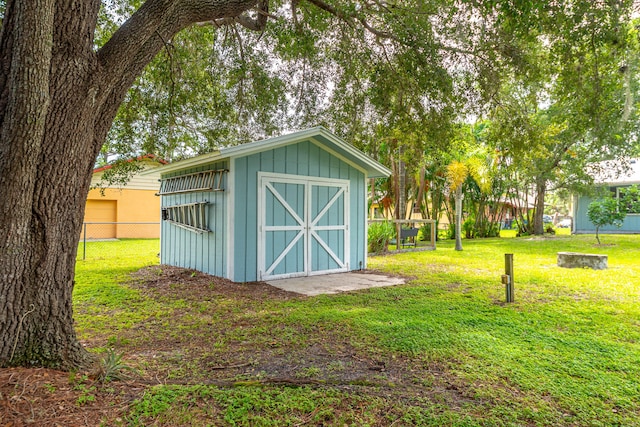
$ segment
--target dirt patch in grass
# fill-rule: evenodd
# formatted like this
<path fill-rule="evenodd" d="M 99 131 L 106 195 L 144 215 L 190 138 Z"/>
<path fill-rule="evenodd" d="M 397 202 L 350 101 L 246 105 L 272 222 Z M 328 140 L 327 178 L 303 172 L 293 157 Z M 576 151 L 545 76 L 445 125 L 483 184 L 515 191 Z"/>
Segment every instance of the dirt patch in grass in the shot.
<path fill-rule="evenodd" d="M 242 385 L 327 387 L 364 396 L 375 396 L 389 402 L 411 402 L 416 405 L 437 405 L 445 402 L 449 409 L 482 404 L 471 389 L 443 366 L 401 356 L 373 352 L 362 337 L 353 340 L 353 334 L 346 325 L 297 323 L 282 321 L 288 309 L 283 302 L 302 300 L 309 298 L 281 290 L 260 282 L 240 284 L 194 271 L 158 265 L 135 272 L 127 285 L 139 290 L 147 298 L 166 304 L 166 316 L 147 319 L 127 329 L 90 337 L 90 346 L 112 347 L 116 353 L 124 355 L 124 362 L 135 368 L 137 373 L 131 380 L 100 383 L 90 374 L 71 374 L 42 369 L 0 369 L 0 425 L 20 426 L 24 425 L 83 426 L 127 424 L 126 417 L 133 402 L 152 386 L 160 384 L 192 385 L 203 384 L 230 387 Z"/>
<path fill-rule="evenodd" d="M 9 368 L 0 370 L 0 425 L 16 427 L 23 426 L 96 426 L 108 420 L 108 425 L 117 425 L 122 419 L 132 401 L 140 396 L 144 387 L 136 383 L 118 382 L 104 384 L 92 380 L 89 375 L 75 375 L 50 369 Z"/>
<path fill-rule="evenodd" d="M 235 283 L 223 278 L 209 275 L 198 271 L 163 265 L 144 268 L 132 274 L 133 281 L 132 286 L 145 290 L 157 296 L 163 296 L 173 298 L 186 298 L 192 300 L 207 300 L 214 296 L 222 296 L 235 299 L 237 298 L 259 300 L 285 300 L 302 296 L 273 287 L 263 282 Z"/>

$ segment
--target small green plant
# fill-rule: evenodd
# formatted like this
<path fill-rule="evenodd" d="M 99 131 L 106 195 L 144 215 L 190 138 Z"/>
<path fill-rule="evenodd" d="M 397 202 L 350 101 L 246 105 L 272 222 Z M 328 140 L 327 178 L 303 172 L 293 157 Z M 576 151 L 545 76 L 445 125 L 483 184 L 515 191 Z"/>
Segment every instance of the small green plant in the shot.
<path fill-rule="evenodd" d="M 88 384 L 89 380 L 89 376 L 87 374 L 83 374 L 79 376 L 74 372 L 70 372 L 69 377 L 69 383 L 72 387 L 74 391 L 79 391 L 80 393 L 77 399 L 77 404 L 80 406 L 95 401 L 95 397 L 96 387 Z"/>
<path fill-rule="evenodd" d="M 96 401 L 95 400 L 95 395 L 92 393 L 95 391 L 95 387 L 88 387 L 90 388 L 83 389 L 77 400 L 77 404 L 80 406 L 84 405 L 88 403 Z"/>
<path fill-rule="evenodd" d="M 498 237 L 500 229 L 500 222 L 492 222 L 485 217 L 476 218 L 475 216 L 469 216 L 463 223 L 461 227 L 463 235 L 467 239 L 494 237 Z"/>
<path fill-rule="evenodd" d="M 390 241 L 395 235 L 395 230 L 393 224 L 389 221 L 382 222 L 375 222 L 369 225 L 367 234 L 368 242 L 368 249 L 369 253 L 381 253 L 386 252 Z"/>
<path fill-rule="evenodd" d="M 617 200 L 611 197 L 606 197 L 594 201 L 589 204 L 587 214 L 588 218 L 596 226 L 596 239 L 599 245 L 601 243 L 599 237 L 599 231 L 602 226 L 613 225 L 617 227 L 621 227 L 627 213 L 625 209 L 620 206 Z"/>
<path fill-rule="evenodd" d="M 124 380 L 129 378 L 129 373 L 134 371 L 134 369 L 122 361 L 123 354 L 118 354 L 111 348 L 109 348 L 106 353 L 103 359 L 98 376 L 98 381 L 107 382 L 115 380 Z"/>
<path fill-rule="evenodd" d="M 315 377 L 320 376 L 321 372 L 320 368 L 313 366 L 309 366 L 311 367 L 304 368 L 299 371 L 296 373 L 296 377 L 302 379 L 306 379 Z"/>
<path fill-rule="evenodd" d="M 117 336 L 111 336 L 107 338 L 107 345 L 108 347 L 112 347 L 116 346 L 121 347 L 126 346 L 130 344 L 130 340 L 128 339 Z"/>
<path fill-rule="evenodd" d="M 529 221 L 526 219 L 517 219 L 512 222 L 512 229 L 518 230 L 516 235 L 519 237 L 524 236 L 528 236 L 532 233 L 531 232 L 529 225 Z"/>
<path fill-rule="evenodd" d="M 56 389 L 57 390 L 56 386 L 48 383 L 44 383 L 46 384 L 43 384 L 43 388 L 44 388 L 50 393 L 55 393 Z"/>
<path fill-rule="evenodd" d="M 88 375 L 84 374 L 78 376 L 76 371 L 71 371 L 69 374 L 69 384 L 73 386 L 74 390 L 77 390 L 80 385 L 84 385 L 88 380 L 89 379 Z"/>
<path fill-rule="evenodd" d="M 486 216 L 482 216 L 474 221 L 473 236 L 474 238 L 478 238 L 499 237 L 500 231 L 501 223 L 497 221 L 496 222 L 490 221 Z"/>
<path fill-rule="evenodd" d="M 331 372 L 340 372 L 345 370 L 345 366 L 342 362 L 338 361 L 332 361 L 334 362 L 330 362 L 327 366 L 327 370 Z"/>

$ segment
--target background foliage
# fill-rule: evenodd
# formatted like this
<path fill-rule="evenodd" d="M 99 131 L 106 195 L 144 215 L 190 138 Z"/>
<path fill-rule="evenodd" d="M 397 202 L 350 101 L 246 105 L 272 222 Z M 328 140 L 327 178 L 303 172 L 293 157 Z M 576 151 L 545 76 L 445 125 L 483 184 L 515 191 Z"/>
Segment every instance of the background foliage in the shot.
<path fill-rule="evenodd" d="M 506 200 L 518 207 L 539 206 L 517 219 L 523 233 L 541 233 L 543 208 L 548 194 L 560 191 L 584 192 L 594 179 L 585 173 L 586 165 L 605 159 L 638 154 L 638 24 L 631 19 L 635 4 L 629 0 L 610 2 L 574 1 L 569 5 L 544 1 L 514 3 L 509 1 L 459 2 L 445 0 L 380 2 L 294 1 L 270 1 L 270 21 L 265 31 L 256 33 L 234 24 L 205 23 L 191 27 L 165 43 L 165 50 L 153 61 L 131 90 L 114 123 L 99 161 L 103 163 L 118 157 L 152 153 L 170 161 L 305 127 L 323 125 L 394 170 L 394 177 L 377 187 L 376 203 L 386 199 L 396 217 L 401 217 L 409 200 L 424 217 L 454 219 L 453 196 L 445 178 L 447 168 L 456 162 L 474 162 L 476 171 L 463 184 L 463 221 L 473 217 L 472 236 L 492 235 L 505 215 L 499 206 Z M 112 0 L 104 3 L 95 45 L 102 45 L 119 24 L 140 5 L 136 0 Z"/>

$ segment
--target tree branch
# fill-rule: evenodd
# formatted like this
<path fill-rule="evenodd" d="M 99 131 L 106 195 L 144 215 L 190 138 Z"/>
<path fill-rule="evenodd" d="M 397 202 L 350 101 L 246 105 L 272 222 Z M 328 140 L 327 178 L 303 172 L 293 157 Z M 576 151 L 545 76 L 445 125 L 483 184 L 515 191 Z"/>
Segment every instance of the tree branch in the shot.
<path fill-rule="evenodd" d="M 308 2 L 346 22 L 350 23 L 355 20 L 359 22 L 367 31 L 380 38 L 396 40 L 398 39 L 391 33 L 377 29 L 370 25 L 363 17 L 350 14 L 348 14 L 334 7 L 322 0 L 307 0 Z"/>
<path fill-rule="evenodd" d="M 175 92 L 175 88 L 176 84 L 174 76 L 174 60 L 173 55 L 171 51 L 171 44 L 164 39 L 160 33 L 157 33 L 161 39 L 164 45 L 164 48 L 169 58 L 169 75 L 171 84 L 169 90 L 169 98 L 168 102 L 169 114 L 172 118 L 174 114 L 173 108 L 173 104 Z"/>
<path fill-rule="evenodd" d="M 254 31 L 263 31 L 266 26 L 268 17 L 272 16 L 268 12 L 269 0 L 260 0 L 257 6 L 257 18 L 252 18 L 245 14 L 239 15 L 236 19 L 237 22 L 244 27 Z"/>
<path fill-rule="evenodd" d="M 174 35 L 184 28 L 195 23 L 236 17 L 256 6 L 261 0 L 147 0 L 116 32 L 112 37 L 97 53 L 99 66 L 92 84 L 99 88 L 96 97 L 96 105 L 100 105 L 96 120 L 94 144 L 98 147 L 104 140 L 117 110 L 128 90 L 147 65 Z"/>
<path fill-rule="evenodd" d="M 229 18 L 236 18 L 257 5 L 261 4 L 261 9 L 266 9 L 269 0 L 147 0 L 114 34 L 111 38 L 98 52 L 98 60 L 108 74 L 128 67 L 134 58 L 139 57 L 140 49 L 148 49 L 148 42 L 160 33 L 167 39 L 171 38 L 179 31 L 187 26 L 198 22 L 211 21 L 216 21 Z M 158 48 L 144 56 L 150 61 L 163 44 L 154 43 Z M 259 14 L 255 24 L 260 25 L 267 18 Z M 246 19 L 241 20 L 250 26 Z"/>
<path fill-rule="evenodd" d="M 173 15 L 174 3 L 170 0 L 149 0 L 144 3 L 124 24 L 120 26 L 110 39 L 98 52 L 98 60 L 105 70 L 108 73 L 117 68 L 122 68 L 129 61 L 136 56 L 141 46 L 145 44 L 152 37 L 157 34 L 158 28 L 166 21 L 169 16 Z"/>
<path fill-rule="evenodd" d="M 229 26 L 237 23 L 246 28 L 253 31 L 263 31 L 266 27 L 268 18 L 277 19 L 277 16 L 273 15 L 268 12 L 269 0 L 260 0 L 257 6 L 256 12 L 258 16 L 253 18 L 245 14 L 243 14 L 233 17 L 228 17 L 211 21 L 201 22 L 197 25 L 208 25 L 212 24 L 218 27 Z"/>
<path fill-rule="evenodd" d="M 299 28 L 299 24 L 297 11 L 297 7 L 299 0 L 291 0 L 291 4 L 290 4 L 293 23 L 295 28 Z"/>

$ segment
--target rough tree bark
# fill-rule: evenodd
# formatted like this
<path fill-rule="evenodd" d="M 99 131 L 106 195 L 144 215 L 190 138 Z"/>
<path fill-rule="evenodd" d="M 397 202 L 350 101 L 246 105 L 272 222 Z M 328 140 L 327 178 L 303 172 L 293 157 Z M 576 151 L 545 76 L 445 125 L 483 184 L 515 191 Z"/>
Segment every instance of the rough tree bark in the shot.
<path fill-rule="evenodd" d="M 540 177 L 536 179 L 536 205 L 534 215 L 534 225 L 533 229 L 534 235 L 544 235 L 544 223 L 543 219 L 544 211 L 544 205 L 546 194 L 546 181 L 545 177 Z"/>
<path fill-rule="evenodd" d="M 75 260 L 86 200 L 94 162 L 119 106 L 132 83 L 167 41 L 181 29 L 195 22 L 234 19 L 258 29 L 266 19 L 266 14 L 261 14 L 254 20 L 241 14 L 259 4 L 264 11 L 267 2 L 255 0 L 147 0 L 101 50 L 95 52 L 93 39 L 101 0 L 8 0 L 0 34 L 0 219 L 0 366 L 44 366 L 68 369 L 85 366 L 93 360 L 77 339 L 73 325 L 72 299 Z"/>

